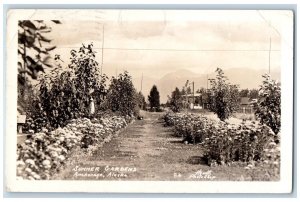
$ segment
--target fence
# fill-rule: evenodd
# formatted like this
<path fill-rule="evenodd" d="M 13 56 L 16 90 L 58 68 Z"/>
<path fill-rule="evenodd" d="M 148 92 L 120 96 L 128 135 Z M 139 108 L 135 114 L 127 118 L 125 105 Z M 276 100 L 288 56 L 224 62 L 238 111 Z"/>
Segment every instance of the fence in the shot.
<path fill-rule="evenodd" d="M 254 109 L 253 106 L 240 106 L 240 108 L 236 111 L 239 113 L 250 114 L 254 113 Z"/>

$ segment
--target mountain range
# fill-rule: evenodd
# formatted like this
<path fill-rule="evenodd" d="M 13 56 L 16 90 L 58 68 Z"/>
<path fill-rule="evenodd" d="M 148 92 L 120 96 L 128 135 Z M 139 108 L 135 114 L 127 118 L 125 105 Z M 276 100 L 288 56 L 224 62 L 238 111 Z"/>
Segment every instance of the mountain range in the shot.
<path fill-rule="evenodd" d="M 153 85 L 156 85 L 159 91 L 160 95 L 160 102 L 163 103 L 167 102 L 168 97 L 175 88 L 176 87 L 182 89 L 188 79 L 192 83 L 194 80 L 194 86 L 195 90 L 202 88 L 209 88 L 209 84 L 208 79 L 215 78 L 215 73 L 213 72 L 209 74 L 198 74 L 191 71 L 184 69 L 182 69 L 177 71 L 171 72 L 165 75 L 159 79 L 152 78 L 147 76 L 133 78 L 133 83 L 135 87 L 138 91 L 142 91 L 143 95 L 145 96 L 146 100 Z M 258 89 L 263 80 L 262 75 L 266 73 L 266 70 L 255 70 L 247 68 L 233 68 L 231 69 L 224 70 L 224 74 L 228 79 L 230 83 L 239 85 L 240 89 L 246 89 L 244 88 L 253 89 Z M 280 72 L 276 71 L 270 73 L 273 80 L 274 79 L 280 81 Z"/>

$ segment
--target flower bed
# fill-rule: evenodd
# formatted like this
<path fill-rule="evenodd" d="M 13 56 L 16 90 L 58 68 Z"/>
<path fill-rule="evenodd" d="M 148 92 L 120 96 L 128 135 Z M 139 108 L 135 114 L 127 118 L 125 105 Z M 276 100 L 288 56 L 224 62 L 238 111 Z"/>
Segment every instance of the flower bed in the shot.
<path fill-rule="evenodd" d="M 18 179 L 31 179 L 29 180 L 49 179 L 52 173 L 56 172 L 69 156 L 69 153 L 77 147 L 81 147 L 85 152 L 89 153 L 102 142 L 106 142 L 110 140 L 112 134 L 125 127 L 128 124 L 124 118 L 115 116 L 91 120 L 86 118 L 72 120 L 63 128 L 59 128 L 53 131 L 49 132 L 45 129 L 38 133 L 31 133 L 22 145 L 18 145 L 17 152 L 17 173 Z"/>
<path fill-rule="evenodd" d="M 238 125 L 226 123 L 226 122 L 210 120 L 203 116 L 192 114 L 168 113 L 164 116 L 165 124 L 168 126 L 174 126 L 174 133 L 178 136 L 183 137 L 183 141 L 187 141 L 190 143 L 198 143 L 202 144 L 205 152 L 204 157 L 206 158 L 208 165 L 227 164 L 236 161 L 248 162 L 259 161 L 263 162 L 270 158 L 270 152 L 269 145 L 274 145 L 278 147 L 274 142 L 275 135 L 269 127 L 255 122 L 248 124 L 242 124 Z M 280 159 L 271 157 L 272 162 L 276 161 L 278 163 Z"/>

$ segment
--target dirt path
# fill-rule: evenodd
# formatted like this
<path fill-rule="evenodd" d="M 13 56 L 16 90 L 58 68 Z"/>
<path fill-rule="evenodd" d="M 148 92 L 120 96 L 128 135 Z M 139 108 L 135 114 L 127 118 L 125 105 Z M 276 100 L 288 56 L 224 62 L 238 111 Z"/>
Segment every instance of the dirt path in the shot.
<path fill-rule="evenodd" d="M 219 180 L 224 179 L 237 178 L 236 174 L 219 173 L 221 168 L 211 168 L 201 161 L 202 149 L 200 145 L 187 145 L 183 144 L 180 138 L 173 136 L 172 128 L 163 126 L 163 121 L 159 119 L 162 113 L 154 113 L 144 112 L 144 120 L 137 120 L 122 131 L 108 143 L 99 148 L 92 156 L 84 157 L 80 154 L 72 156 L 72 160 L 68 162 L 66 166 L 54 179 L 103 180 L 210 180 L 214 177 Z M 198 171 L 198 174 L 194 174 Z"/>

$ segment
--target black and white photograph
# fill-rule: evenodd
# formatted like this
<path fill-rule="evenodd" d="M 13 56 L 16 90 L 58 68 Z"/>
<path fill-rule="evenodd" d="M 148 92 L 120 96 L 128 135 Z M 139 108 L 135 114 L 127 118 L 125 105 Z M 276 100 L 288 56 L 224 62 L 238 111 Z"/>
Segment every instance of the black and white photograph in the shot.
<path fill-rule="evenodd" d="M 10 111 L 6 139 L 6 156 L 7 188 L 12 191 L 38 191 L 145 192 L 269 192 L 290 192 L 292 184 L 292 169 L 293 51 L 294 13 L 289 10 L 166 10 L 118 9 L 86 10 L 82 9 L 54 10 L 13 9 L 8 12 L 7 39 L 7 79 L 9 92 L 8 103 Z M 75 186 L 68 186 L 64 183 L 70 183 Z"/>

